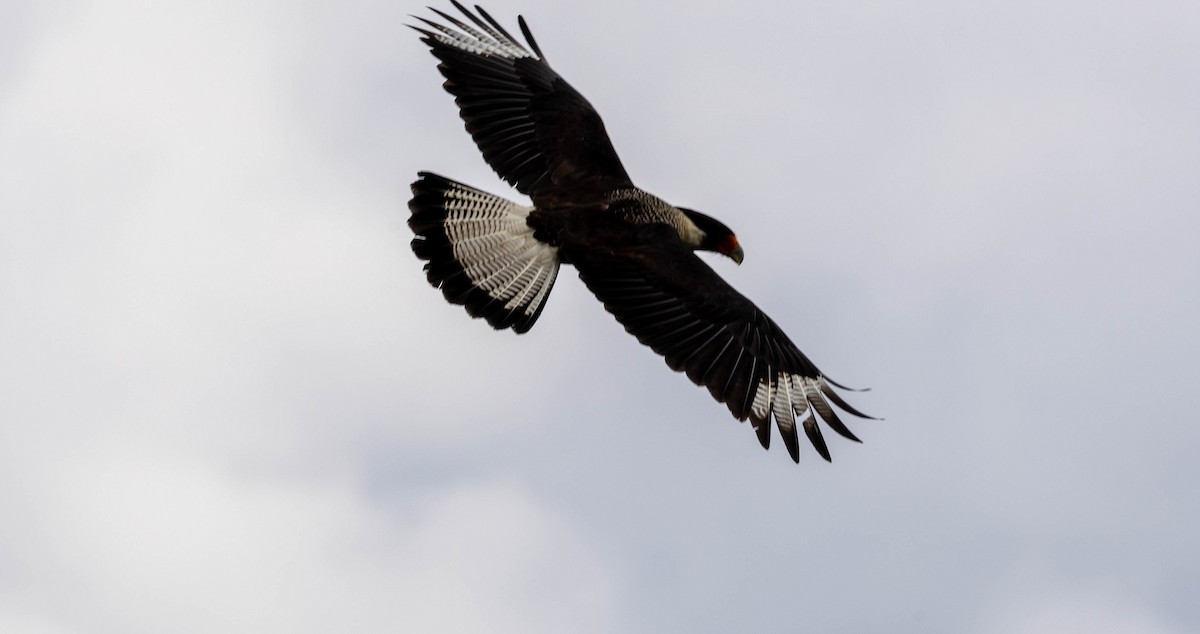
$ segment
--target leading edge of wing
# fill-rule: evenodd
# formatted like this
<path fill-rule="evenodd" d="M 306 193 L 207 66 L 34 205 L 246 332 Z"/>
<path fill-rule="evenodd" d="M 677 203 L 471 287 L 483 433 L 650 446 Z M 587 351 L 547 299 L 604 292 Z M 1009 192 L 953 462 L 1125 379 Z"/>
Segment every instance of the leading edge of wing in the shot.
<path fill-rule="evenodd" d="M 413 26 L 440 62 L 438 68 L 446 80 L 443 87 L 454 96 L 467 129 L 489 165 L 505 180 L 540 205 L 545 201 L 590 202 L 601 198 L 606 192 L 633 185 L 611 143 L 601 118 L 589 102 L 550 67 L 522 17 L 518 22 L 529 48 L 520 43 L 486 12 L 477 6 L 478 16 L 457 2 L 452 2 L 470 23 L 433 8 L 444 23 L 416 16 L 425 26 Z"/>
<path fill-rule="evenodd" d="M 768 316 L 732 287 L 691 251 L 662 231 L 661 239 L 582 257 L 572 254 L 582 280 L 630 334 L 659 354 L 674 371 L 684 372 L 693 383 L 703 386 L 739 420 L 750 420 L 764 449 L 770 446 L 770 422 L 773 418 L 791 458 L 799 462 L 798 430 L 802 428 L 811 445 L 826 461 L 832 460 L 818 421 L 845 438 L 859 442 L 830 403 L 855 416 L 874 419 L 851 406 L 833 390 L 831 383 Z"/>

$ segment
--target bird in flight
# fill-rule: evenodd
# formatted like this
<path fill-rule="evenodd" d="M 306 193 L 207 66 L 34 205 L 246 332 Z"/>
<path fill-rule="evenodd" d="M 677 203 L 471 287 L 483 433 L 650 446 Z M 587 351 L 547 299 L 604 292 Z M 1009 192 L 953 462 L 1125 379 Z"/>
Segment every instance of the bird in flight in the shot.
<path fill-rule="evenodd" d="M 473 12 L 452 0 L 461 17 L 431 8 L 442 21 L 421 18 L 416 29 L 439 62 L 445 89 L 453 95 L 468 132 L 495 173 L 533 201 L 528 207 L 429 172 L 420 172 L 409 204 L 414 253 L 422 260 L 428 281 L 452 303 L 463 305 L 471 316 L 484 318 L 493 328 L 526 333 L 541 315 L 562 263 L 575 266 L 582 281 L 627 331 L 664 358 L 668 366 L 707 390 L 740 421 L 750 420 L 762 447 L 769 448 L 772 418 L 793 461 L 799 462 L 798 424 L 822 458 L 831 460 L 817 417 L 839 435 L 858 442 L 830 404 L 858 417 L 872 419 L 846 403 L 833 387 L 848 389 L 823 375 L 773 321 L 696 255 L 695 250 L 720 253 L 741 264 L 744 253 L 735 235 L 724 223 L 697 211 L 675 206 L 635 186 L 614 150 L 601 119 L 591 104 L 550 66 L 523 18 L 518 16 L 523 45 L 478 5 Z"/>

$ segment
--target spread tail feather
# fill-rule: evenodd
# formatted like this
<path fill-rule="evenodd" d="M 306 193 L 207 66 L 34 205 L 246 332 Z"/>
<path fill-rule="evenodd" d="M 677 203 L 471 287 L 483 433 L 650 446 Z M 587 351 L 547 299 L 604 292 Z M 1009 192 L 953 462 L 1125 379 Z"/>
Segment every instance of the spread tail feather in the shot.
<path fill-rule="evenodd" d="M 448 301 L 464 306 L 472 317 L 482 317 L 496 329 L 512 328 L 517 333 L 527 332 L 540 316 L 560 268 L 557 248 L 537 240 L 526 220 L 532 209 L 429 172 L 419 172 L 419 179 L 412 184 L 413 197 L 409 203 L 411 214 L 408 224 L 416 234 L 411 244 L 416 255 L 426 262 L 424 269 L 432 286 L 440 288 Z"/>

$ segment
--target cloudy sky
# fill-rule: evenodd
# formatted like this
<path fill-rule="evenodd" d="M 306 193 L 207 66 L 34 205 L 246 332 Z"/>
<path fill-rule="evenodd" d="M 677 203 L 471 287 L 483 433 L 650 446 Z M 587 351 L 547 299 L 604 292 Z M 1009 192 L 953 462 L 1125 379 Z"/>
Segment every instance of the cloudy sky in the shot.
<path fill-rule="evenodd" d="M 498 0 L 487 7 L 507 25 L 523 12 L 551 61 L 602 113 L 627 169 L 642 187 L 727 221 L 747 249 L 745 265 L 711 261 L 838 381 L 873 388 L 852 402 L 886 421 L 853 424 L 864 445 L 831 438 L 832 465 L 807 448 L 795 466 L 780 446 L 763 453 L 752 432 L 620 329 L 566 268 L 537 327 L 525 336 L 494 332 L 428 287 L 408 246 L 406 188 L 419 168 L 437 171 L 499 193 L 510 193 L 479 158 L 406 14 L 425 12 L 414 2 L 4 2 L 0 15 L 0 631 L 27 633 L 427 631 L 564 632 L 754 631 L 1097 632 L 1178 633 L 1200 631 L 1200 428 L 1195 421 L 1200 312 L 1200 5 L 1191 0 L 916 2 L 565 2 Z"/>

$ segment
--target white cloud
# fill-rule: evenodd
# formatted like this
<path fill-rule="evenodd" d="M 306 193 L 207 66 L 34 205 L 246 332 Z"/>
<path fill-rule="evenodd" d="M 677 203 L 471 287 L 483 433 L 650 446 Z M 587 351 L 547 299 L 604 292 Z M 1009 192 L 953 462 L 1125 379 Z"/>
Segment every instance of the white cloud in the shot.
<path fill-rule="evenodd" d="M 434 169 L 502 193 L 459 125 L 427 53 L 402 24 L 411 7 L 371 3 L 323 7 L 212 2 L 201 5 L 42 4 L 19 18 L 29 32 L 5 43 L 0 81 L 0 507 L 0 629 L 7 631 L 327 631 L 336 627 L 507 631 L 795 629 L 879 631 L 903 622 L 943 631 L 1088 627 L 1100 623 L 1165 632 L 1200 617 L 1180 588 L 1200 561 L 1193 545 L 1196 434 L 1188 419 L 1195 297 L 1196 109 L 1193 5 L 996 4 L 979 13 L 933 2 L 902 11 L 865 5 L 698 11 L 691 5 L 488 5 L 506 23 L 523 11 L 552 59 L 601 109 L 636 180 L 729 221 L 753 249 L 745 267 L 719 266 L 837 378 L 876 387 L 853 402 L 888 421 L 853 425 L 867 445 L 833 441 L 834 465 L 760 452 L 751 433 L 624 333 L 566 271 L 536 331 L 525 337 L 493 332 L 427 287 L 408 248 L 403 205 L 415 169 Z M 1014 551 L 1042 560 L 1041 568 L 1008 568 Z"/>
<path fill-rule="evenodd" d="M 1023 560 L 1014 563 L 1007 575 L 996 587 L 983 614 L 973 631 L 983 634 L 1087 634 L 1101 632 L 1108 634 L 1180 634 L 1184 631 L 1167 623 L 1133 591 L 1114 580 L 1098 579 L 1064 581 L 1043 563 Z"/>
<path fill-rule="evenodd" d="M 285 479 L 238 475 L 197 457 L 164 455 L 160 447 L 123 443 L 118 447 L 97 446 L 71 453 L 71 459 L 20 465 L 35 495 L 24 499 L 12 485 L 0 492 L 5 508 L 18 511 L 7 524 L 0 556 L 17 582 L 5 583 L 4 619 L 18 619 L 40 612 L 46 622 L 65 631 L 117 632 L 131 629 L 188 632 L 235 631 L 326 631 L 349 625 L 368 630 L 451 631 L 547 631 L 604 629 L 613 600 L 610 573 L 590 544 L 580 541 L 579 533 L 515 485 L 479 483 L 430 492 L 426 499 L 379 500 L 365 495 L 361 486 L 347 479 L 318 476 Z"/>
<path fill-rule="evenodd" d="M 351 625 L 369 631 L 562 631 L 605 627 L 613 604 L 610 574 L 585 536 L 519 484 L 464 481 L 372 498 L 360 463 L 376 438 L 417 445 L 501 432 L 485 417 L 452 426 L 411 397 L 426 376 L 452 374 L 438 355 L 440 317 L 418 313 L 399 289 L 423 285 L 406 255 L 399 191 L 374 191 L 312 145 L 287 91 L 286 53 L 258 8 L 218 4 L 115 8 L 82 4 L 37 39 L 2 110 L 6 261 L 3 281 L 5 356 L 0 369 L 11 391 L 3 403 L 0 503 L 9 519 L 0 530 L 0 621 L 19 631 L 327 631 Z M 488 399 L 488 384 L 464 371 L 477 396 Z"/>

